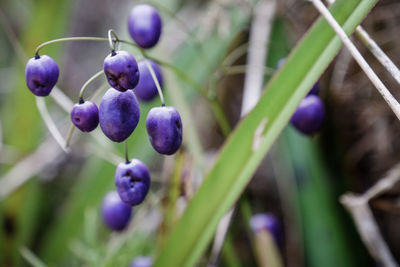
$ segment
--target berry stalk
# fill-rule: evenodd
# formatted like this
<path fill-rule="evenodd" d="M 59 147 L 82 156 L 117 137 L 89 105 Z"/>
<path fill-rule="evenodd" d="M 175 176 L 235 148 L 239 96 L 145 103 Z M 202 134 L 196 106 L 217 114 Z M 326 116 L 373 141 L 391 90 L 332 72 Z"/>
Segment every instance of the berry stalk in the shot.
<path fill-rule="evenodd" d="M 149 62 L 145 60 L 145 63 L 147 66 L 153 79 L 157 89 L 161 102 L 162 106 L 165 106 L 165 102 L 164 97 L 162 92 L 161 87 L 155 73 L 153 68 Z"/>
<path fill-rule="evenodd" d="M 81 87 L 79 95 L 79 102 L 83 101 L 83 96 L 86 89 L 96 78 L 101 76 L 105 72 L 102 70 L 96 73 L 84 83 L 85 84 Z"/>

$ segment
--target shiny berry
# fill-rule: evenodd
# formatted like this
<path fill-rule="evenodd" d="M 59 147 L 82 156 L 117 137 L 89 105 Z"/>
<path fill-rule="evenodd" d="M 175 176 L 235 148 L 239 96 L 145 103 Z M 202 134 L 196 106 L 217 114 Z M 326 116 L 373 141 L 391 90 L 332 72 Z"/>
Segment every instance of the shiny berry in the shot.
<path fill-rule="evenodd" d="M 85 101 L 74 105 L 74 106 L 71 113 L 71 119 L 74 125 L 79 129 L 84 132 L 90 132 L 92 131 L 98 126 L 99 122 L 99 112 L 98 108 L 96 104 L 90 101 Z"/>
<path fill-rule="evenodd" d="M 146 126 L 150 141 L 154 149 L 161 154 L 170 155 L 174 154 L 179 148 L 182 142 L 182 124 L 180 116 L 177 110 L 173 107 L 156 107 L 151 109 L 147 116 L 146 121 Z"/>
<path fill-rule="evenodd" d="M 125 229 L 128 225 L 130 221 L 132 213 L 132 207 L 124 203 L 120 198 L 116 191 L 112 191 L 107 193 L 103 200 L 102 204 L 101 209 L 103 220 L 106 226 L 107 226 L 112 230 L 117 231 L 121 231 Z"/>
<path fill-rule="evenodd" d="M 138 64 L 140 74 L 140 78 L 139 82 L 134 91 L 136 95 L 139 100 L 146 101 L 151 101 L 158 93 L 156 85 L 153 79 L 149 69 L 145 61 L 146 60 L 140 60 Z M 161 70 L 158 64 L 151 60 L 147 60 L 151 65 L 153 69 L 159 83 L 162 88 L 163 80 Z"/>
<path fill-rule="evenodd" d="M 154 265 L 153 259 L 147 256 L 138 256 L 131 262 L 130 267 L 150 267 Z"/>
<path fill-rule="evenodd" d="M 59 69 L 56 62 L 50 57 L 46 55 L 38 56 L 38 55 L 29 60 L 26 65 L 25 74 L 26 82 L 27 86 L 31 92 L 37 96 L 48 96 L 53 88 L 56 84 L 58 80 L 59 74 Z"/>
<path fill-rule="evenodd" d="M 149 191 L 150 185 L 150 173 L 146 165 L 138 159 L 133 159 L 129 162 L 125 162 L 119 164 L 116 170 L 115 177 L 115 184 L 119 195 L 122 200 L 127 204 L 132 206 L 140 204 L 144 199 Z"/>
<path fill-rule="evenodd" d="M 324 106 L 322 101 L 319 96 L 313 95 L 309 95 L 302 100 L 296 111 L 293 115 L 290 121 L 294 127 L 302 133 L 306 135 L 311 135 L 319 130 L 322 124 L 325 112 Z"/>
<path fill-rule="evenodd" d="M 272 236 L 277 244 L 280 246 L 282 242 L 282 228 L 279 220 L 274 214 L 268 213 L 259 213 L 261 214 L 256 214 L 251 217 L 250 222 L 250 226 L 253 232 L 256 234 L 261 231 L 268 231 Z"/>
<path fill-rule="evenodd" d="M 128 18 L 128 29 L 131 36 L 134 41 L 141 47 L 146 49 L 154 47 L 158 42 L 160 38 L 162 30 L 162 21 L 160 16 L 157 10 L 153 6 L 146 4 L 141 4 L 134 7 L 131 11 Z"/>
<path fill-rule="evenodd" d="M 103 97 L 99 106 L 99 118 L 100 126 L 104 134 L 110 139 L 115 142 L 121 142 L 128 138 L 137 126 L 140 116 L 140 112 L 138 103 L 133 91 L 129 90 L 125 92 L 121 92 L 114 89 L 110 88 Z"/>
<path fill-rule="evenodd" d="M 133 89 L 138 84 L 139 78 L 139 73 L 138 66 L 136 60 L 133 55 L 126 51 L 114 51 L 105 58 L 104 63 L 104 71 L 108 81 L 111 86 L 112 87 L 122 92 L 123 92 L 129 89 Z"/>

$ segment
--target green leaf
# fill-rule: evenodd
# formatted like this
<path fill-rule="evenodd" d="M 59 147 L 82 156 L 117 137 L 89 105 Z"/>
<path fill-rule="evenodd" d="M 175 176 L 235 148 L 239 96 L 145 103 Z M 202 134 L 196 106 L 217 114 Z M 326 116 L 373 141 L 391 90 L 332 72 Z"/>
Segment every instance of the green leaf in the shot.
<path fill-rule="evenodd" d="M 299 103 L 340 49 L 341 43 L 325 20 L 319 19 L 290 55 L 286 63 L 268 85 L 264 94 L 255 108 L 240 124 L 228 139 L 221 152 L 217 161 L 179 222 L 167 240 L 164 248 L 156 260 L 155 266 L 193 266 L 202 254 L 211 239 L 222 216 L 231 208 L 246 186 L 263 158 L 284 127 Z M 331 8 L 332 13 L 347 33 L 351 33 L 377 1 L 371 0 L 338 0 Z M 262 134 L 257 137 L 257 132 Z"/>

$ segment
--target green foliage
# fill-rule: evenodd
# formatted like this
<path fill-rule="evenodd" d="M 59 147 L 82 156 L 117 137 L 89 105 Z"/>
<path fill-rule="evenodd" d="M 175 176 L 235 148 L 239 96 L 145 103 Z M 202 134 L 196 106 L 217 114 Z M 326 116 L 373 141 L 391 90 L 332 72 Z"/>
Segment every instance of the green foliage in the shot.
<path fill-rule="evenodd" d="M 341 43 L 326 21 L 319 19 L 290 55 L 285 65 L 269 83 L 264 94 L 255 108 L 240 124 L 228 139 L 221 152 L 217 161 L 170 236 L 156 261 L 155 266 L 193 266 L 197 261 L 210 241 L 219 221 L 239 197 L 259 164 L 272 144 L 280 133 L 298 104 L 322 73 L 339 50 Z M 347 33 L 351 33 L 377 1 L 338 0 L 330 10 Z"/>

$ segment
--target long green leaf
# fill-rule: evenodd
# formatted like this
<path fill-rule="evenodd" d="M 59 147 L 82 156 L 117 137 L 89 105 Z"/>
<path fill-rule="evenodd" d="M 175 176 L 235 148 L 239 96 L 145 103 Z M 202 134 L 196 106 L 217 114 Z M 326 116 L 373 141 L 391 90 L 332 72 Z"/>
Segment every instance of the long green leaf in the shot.
<path fill-rule="evenodd" d="M 319 19 L 289 57 L 286 64 L 270 82 L 265 93 L 251 113 L 244 119 L 229 138 L 223 148 L 216 163 L 176 227 L 167 240 L 164 248 L 156 260 L 155 266 L 193 266 L 197 261 L 210 241 L 219 221 L 238 198 L 244 189 L 263 158 L 284 127 L 301 100 L 340 49 L 341 43 L 325 20 Z M 340 24 L 342 24 L 347 33 L 351 33 L 377 1 L 371 0 L 339 0 L 332 6 L 331 11 Z M 257 136 L 260 131 L 263 135 Z"/>

